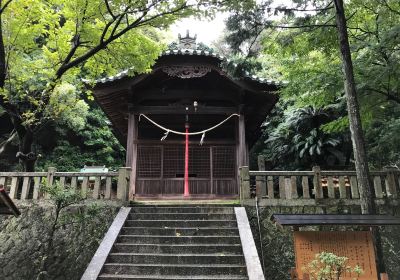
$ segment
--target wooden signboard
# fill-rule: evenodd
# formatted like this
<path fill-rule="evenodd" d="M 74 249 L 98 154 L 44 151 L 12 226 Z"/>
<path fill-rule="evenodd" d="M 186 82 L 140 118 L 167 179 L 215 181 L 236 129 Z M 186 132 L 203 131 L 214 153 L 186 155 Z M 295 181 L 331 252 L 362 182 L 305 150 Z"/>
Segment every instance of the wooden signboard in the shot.
<path fill-rule="evenodd" d="M 371 232 L 367 231 L 333 232 L 303 231 L 294 232 L 295 253 L 296 263 L 296 270 L 300 279 L 302 279 L 303 272 L 302 268 L 307 266 L 315 257 L 316 254 L 323 252 L 327 252 L 332 253 L 338 256 L 344 256 L 348 258 L 347 265 L 354 267 L 357 265 L 361 267 L 364 273 L 357 279 L 362 280 L 377 280 L 377 273 L 374 250 Z M 356 274 L 346 273 L 340 279 L 347 280 L 351 280 L 355 278 Z"/>

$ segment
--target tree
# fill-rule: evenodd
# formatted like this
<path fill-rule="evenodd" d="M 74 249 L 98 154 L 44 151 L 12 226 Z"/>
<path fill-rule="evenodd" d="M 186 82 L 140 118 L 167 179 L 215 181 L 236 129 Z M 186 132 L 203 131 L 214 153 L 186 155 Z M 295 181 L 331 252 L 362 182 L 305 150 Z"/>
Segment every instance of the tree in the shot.
<path fill-rule="evenodd" d="M 362 213 L 375 213 L 375 208 L 373 198 L 373 191 L 369 176 L 369 172 L 359 105 L 348 34 L 348 30 L 364 30 L 358 26 L 347 26 L 347 21 L 342 0 L 335 0 L 333 1 L 294 1 L 291 7 L 285 6 L 271 7 L 271 1 L 266 1 L 260 4 L 258 9 L 249 12 L 245 14 L 237 14 L 228 21 L 228 28 L 234 31 L 227 37 L 234 49 L 240 50 L 245 45 L 250 45 L 257 40 L 255 38 L 267 30 L 296 30 L 290 34 L 301 35 L 306 32 L 312 32 L 318 29 L 322 29 L 326 34 L 325 38 L 332 42 L 332 28 L 336 29 L 339 40 L 336 40 L 336 44 L 331 45 L 339 47 L 343 69 L 343 78 L 345 85 L 344 89 L 347 103 L 348 119 L 353 145 L 353 149 L 355 160 L 355 164 L 358 180 L 361 187 Z M 277 22 L 265 17 L 266 14 L 270 15 L 274 13 L 280 13 L 284 15 L 283 19 Z M 387 7 L 392 8 L 392 1 L 385 1 Z M 297 40 L 294 38 L 286 38 L 289 40 Z M 248 42 L 243 45 L 243 41 Z M 330 45 L 324 48 L 330 48 Z M 322 45 L 318 41 L 317 44 Z"/>
<path fill-rule="evenodd" d="M 244 40 L 251 46 L 251 42 L 255 41 L 254 37 L 257 37 L 266 30 L 297 30 L 293 33 L 301 34 L 321 29 L 328 34 L 323 37 L 330 39 L 331 29 L 336 28 L 338 39 L 335 45 L 339 47 L 342 64 L 345 97 L 347 103 L 348 119 L 353 147 L 353 152 L 355 159 L 355 165 L 360 191 L 361 209 L 363 214 L 370 214 L 375 213 L 374 191 L 370 180 L 369 171 L 360 111 L 352 59 L 348 31 L 353 30 L 369 35 L 374 32 L 379 35 L 378 28 L 373 31 L 357 26 L 348 26 L 348 20 L 358 12 L 346 16 L 342 0 L 335 0 L 331 1 L 293 1 L 293 7 L 271 7 L 271 1 L 267 1 L 261 4 L 259 8 L 246 14 L 237 15 L 228 22 L 228 27 L 234 31 L 228 39 L 236 49 L 240 49 Z M 380 270 L 384 271 L 379 231 L 374 234 Z M 394 83 L 389 79 L 388 86 L 383 90 L 375 88 L 375 92 L 385 95 L 393 100 L 395 95 L 392 90 Z M 392 14 L 396 14 L 398 2 L 385 0 L 381 5 Z M 286 16 L 279 23 L 265 18 L 265 13 L 271 15 L 271 13 L 282 13 Z M 378 52 L 385 58 L 388 54 L 381 44 Z M 365 2 L 376 5 L 376 1 L 358 1 L 357 3 Z M 392 64 L 385 63 L 384 67 L 391 68 Z M 324 47 L 316 53 L 324 52 Z M 356 38 L 360 33 L 352 35 Z M 292 36 L 289 40 L 295 40 Z M 292 59 L 296 59 L 295 55 Z"/>
<path fill-rule="evenodd" d="M 19 151 L 18 156 L 26 171 L 33 171 L 37 156 L 32 150 L 32 144 L 36 134 L 47 122 L 60 119 L 61 116 L 70 116 L 70 111 L 86 110 L 78 97 L 83 90 L 81 78 L 92 78 L 115 74 L 121 69 L 131 68 L 131 74 L 148 71 L 161 50 L 158 32 L 153 28 L 165 28 L 179 18 L 191 15 L 212 15 L 213 11 L 223 3 L 228 7 L 241 7 L 247 4 L 233 1 L 202 1 L 190 2 L 183 0 L 164 1 L 160 0 L 144 1 L 114 0 L 95 1 L 81 0 L 72 1 L 56 0 L 45 1 L 37 0 L 10 0 L 4 3 L 0 2 L 1 21 L 0 56 L 0 105 L 10 117 L 19 140 Z M 63 101 L 73 101 L 68 104 Z"/>
<path fill-rule="evenodd" d="M 336 15 L 336 23 L 338 31 L 339 44 L 342 57 L 343 67 L 347 105 L 351 135 L 353 146 L 353 151 L 355 159 L 355 164 L 358 182 L 360 186 L 360 190 L 361 210 L 363 214 L 372 214 L 376 212 L 374 198 L 374 193 L 370 178 L 367 156 L 365 146 L 364 135 L 361 121 L 359 105 L 357 94 L 350 48 L 347 29 L 347 25 L 343 2 L 343 0 L 334 0 Z"/>
<path fill-rule="evenodd" d="M 110 125 L 102 111 L 93 104 L 87 115 L 87 120 L 83 129 L 75 130 L 65 127 L 61 127 L 53 125 L 51 129 L 44 131 L 37 136 L 40 143 L 40 151 L 41 156 L 37 162 L 37 168 L 41 170 L 46 170 L 50 167 L 54 167 L 58 170 L 63 171 L 79 171 L 83 165 L 95 165 L 99 166 L 104 165 L 107 167 L 115 170 L 124 165 L 125 152 L 121 145 L 112 133 Z M 55 136 L 50 143 L 46 143 L 41 139 L 50 137 L 48 132 Z"/>

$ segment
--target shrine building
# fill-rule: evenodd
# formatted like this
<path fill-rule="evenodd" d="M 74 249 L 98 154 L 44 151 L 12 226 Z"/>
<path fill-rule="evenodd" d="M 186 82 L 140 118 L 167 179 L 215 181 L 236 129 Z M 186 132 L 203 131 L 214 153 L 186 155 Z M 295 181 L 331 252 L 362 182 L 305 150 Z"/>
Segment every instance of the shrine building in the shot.
<path fill-rule="evenodd" d="M 234 78 L 224 69 L 227 59 L 196 43 L 196 37 L 190 37 L 188 32 L 185 37 L 179 36 L 179 42 L 161 54 L 149 73 L 130 76 L 126 70 L 115 76 L 98 80 L 93 89 L 94 98 L 112 123 L 114 133 L 122 144 L 126 147 L 126 166 L 132 168 L 130 180 L 130 197 L 143 197 L 166 198 L 186 196 L 192 198 L 234 198 L 239 196 L 238 168 L 249 164 L 249 150 L 259 137 L 261 132 L 260 126 L 277 101 L 276 93 L 279 87 L 277 83 L 252 76 Z"/>

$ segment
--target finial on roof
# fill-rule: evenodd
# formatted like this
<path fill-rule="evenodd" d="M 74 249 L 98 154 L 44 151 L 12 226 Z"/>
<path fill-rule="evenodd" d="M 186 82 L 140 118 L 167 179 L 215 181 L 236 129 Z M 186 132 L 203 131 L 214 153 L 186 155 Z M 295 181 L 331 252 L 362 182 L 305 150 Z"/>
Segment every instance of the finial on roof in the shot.
<path fill-rule="evenodd" d="M 179 43 L 178 41 L 179 48 L 186 49 L 196 49 L 196 44 L 197 34 L 194 35 L 194 37 L 190 37 L 189 32 L 189 30 L 186 31 L 186 36 L 184 37 L 181 36 L 181 34 L 178 34 Z"/>

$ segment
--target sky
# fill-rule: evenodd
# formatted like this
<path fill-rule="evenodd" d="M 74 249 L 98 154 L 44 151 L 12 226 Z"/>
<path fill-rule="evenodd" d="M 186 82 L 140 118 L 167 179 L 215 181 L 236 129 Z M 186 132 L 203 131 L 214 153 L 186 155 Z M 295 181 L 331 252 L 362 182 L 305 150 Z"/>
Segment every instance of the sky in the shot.
<path fill-rule="evenodd" d="M 189 30 L 191 36 L 197 33 L 197 42 L 202 42 L 208 45 L 212 42 L 216 40 L 222 33 L 224 29 L 224 21 L 228 16 L 228 14 L 223 14 L 221 13 L 216 16 L 214 20 L 210 21 L 194 19 L 195 18 L 187 18 L 180 21 L 175 24 L 170 28 L 171 32 L 174 37 L 173 39 L 176 40 L 179 33 L 185 35 L 187 30 Z"/>
<path fill-rule="evenodd" d="M 172 40 L 177 40 L 178 34 L 186 35 L 186 30 L 189 30 L 191 36 L 192 35 L 197 34 L 197 42 L 202 42 L 209 45 L 219 37 L 221 36 L 224 30 L 224 22 L 230 14 L 225 13 L 217 13 L 215 19 L 211 21 L 195 19 L 196 18 L 187 18 L 179 21 L 173 25 L 172 25 L 170 29 L 173 37 Z M 277 6 L 283 4 L 290 6 L 291 0 L 275 0 L 273 6 Z"/>

